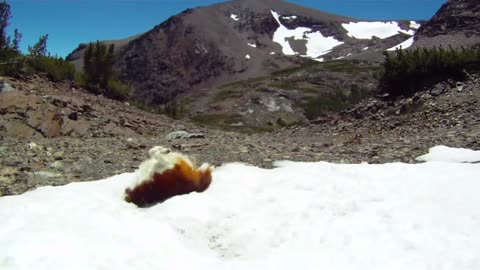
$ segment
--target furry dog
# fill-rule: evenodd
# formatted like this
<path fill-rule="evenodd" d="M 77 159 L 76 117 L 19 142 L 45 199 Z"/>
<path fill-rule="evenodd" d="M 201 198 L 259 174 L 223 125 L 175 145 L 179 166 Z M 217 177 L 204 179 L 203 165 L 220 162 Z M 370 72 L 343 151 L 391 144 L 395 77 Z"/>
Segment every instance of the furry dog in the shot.
<path fill-rule="evenodd" d="M 186 194 L 193 192 L 203 192 L 208 188 L 212 180 L 212 174 L 213 167 L 205 162 L 201 167 L 197 168 L 194 162 L 187 156 L 177 152 L 172 152 L 168 149 L 160 146 L 156 146 L 149 151 L 150 158 L 141 164 L 137 173 L 137 181 L 135 185 L 125 190 L 125 200 L 135 204 L 139 207 L 147 207 L 164 201 L 174 196 Z"/>

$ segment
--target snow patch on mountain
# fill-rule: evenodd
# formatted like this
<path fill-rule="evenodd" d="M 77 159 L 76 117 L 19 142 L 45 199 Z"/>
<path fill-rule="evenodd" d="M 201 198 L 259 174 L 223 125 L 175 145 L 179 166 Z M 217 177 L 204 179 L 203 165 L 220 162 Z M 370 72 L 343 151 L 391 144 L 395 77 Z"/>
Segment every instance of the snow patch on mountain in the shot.
<path fill-rule="evenodd" d="M 247 60 L 251 59 L 251 57 L 248 53 L 245 57 Z"/>
<path fill-rule="evenodd" d="M 247 45 L 251 47 L 255 48 L 258 46 L 254 43 L 247 43 Z"/>
<path fill-rule="evenodd" d="M 239 17 L 235 14 L 231 14 L 230 17 L 231 19 L 235 21 L 239 21 Z"/>
<path fill-rule="evenodd" d="M 422 25 L 414 21 L 410 21 L 410 23 L 409 27 L 413 29 L 419 29 L 421 26 Z"/>
<path fill-rule="evenodd" d="M 283 19 L 290 20 L 298 19 L 297 18 L 297 16 L 283 16 Z"/>
<path fill-rule="evenodd" d="M 297 55 L 298 53 L 293 50 L 290 45 L 288 39 L 301 40 L 306 41 L 307 52 L 304 56 L 315 58 L 328 53 L 332 50 L 331 49 L 339 45 L 343 44 L 343 42 L 337 40 L 333 37 L 326 37 L 322 35 L 320 31 L 312 32 L 312 29 L 305 27 L 298 27 L 294 29 L 289 29 L 282 24 L 280 20 L 280 15 L 276 12 L 272 10 L 271 12 L 273 16 L 276 20 L 279 25 L 279 27 L 275 32 L 273 36 L 273 41 L 281 45 L 282 47 L 282 52 L 286 55 Z"/>
<path fill-rule="evenodd" d="M 397 22 L 392 21 L 390 22 L 357 22 L 343 23 L 342 26 L 344 29 L 348 31 L 348 36 L 359 39 L 372 39 L 374 36 L 383 39 L 393 36 L 399 33 L 403 33 L 411 35 L 415 34 L 413 30 L 408 30 L 408 31 L 401 29 Z"/>
<path fill-rule="evenodd" d="M 408 48 L 412 46 L 414 42 L 414 37 L 412 37 L 395 46 L 388 49 L 386 50 L 389 51 L 395 51 L 397 49 L 404 49 Z"/>

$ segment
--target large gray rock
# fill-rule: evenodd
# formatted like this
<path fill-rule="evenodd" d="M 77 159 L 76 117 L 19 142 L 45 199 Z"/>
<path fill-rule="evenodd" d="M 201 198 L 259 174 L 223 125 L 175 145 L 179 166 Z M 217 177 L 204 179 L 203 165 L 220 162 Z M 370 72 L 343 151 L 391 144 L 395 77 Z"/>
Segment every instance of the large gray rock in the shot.
<path fill-rule="evenodd" d="M 200 133 L 191 133 L 184 131 L 176 131 L 168 134 L 166 137 L 167 140 L 183 139 L 200 138 L 205 138 L 204 134 Z"/>
<path fill-rule="evenodd" d="M 16 90 L 9 84 L 5 82 L 0 82 L 0 92 L 12 92 Z"/>

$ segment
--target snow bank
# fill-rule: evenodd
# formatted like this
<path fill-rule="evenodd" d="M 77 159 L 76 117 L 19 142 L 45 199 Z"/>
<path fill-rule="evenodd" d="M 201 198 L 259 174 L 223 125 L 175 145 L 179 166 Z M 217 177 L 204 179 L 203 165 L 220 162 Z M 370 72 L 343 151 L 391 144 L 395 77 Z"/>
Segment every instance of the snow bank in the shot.
<path fill-rule="evenodd" d="M 411 37 L 403 42 L 391 48 L 387 49 L 387 51 L 394 51 L 398 48 L 399 49 L 406 49 L 412 46 L 414 42 L 414 37 Z"/>
<path fill-rule="evenodd" d="M 418 161 L 430 161 L 453 162 L 457 163 L 462 162 L 480 162 L 480 151 L 475 151 L 468 149 L 451 148 L 446 146 L 437 146 L 430 149 L 428 154 L 419 157 L 415 159 Z"/>
<path fill-rule="evenodd" d="M 22 195 L 0 198 L 0 270 L 35 269 L 39 270 L 74 269 L 243 269 L 447 269 L 480 269 L 480 213 L 478 191 L 480 187 L 480 164 L 470 164 L 429 162 L 420 164 L 346 165 L 325 163 L 276 162 L 277 168 L 269 170 L 235 163 L 222 166 L 214 171 L 212 185 L 207 191 L 172 198 L 164 203 L 147 209 L 141 209 L 123 201 L 124 187 L 135 181 L 135 174 L 124 174 L 100 181 L 69 184 L 61 187 L 44 187 Z M 459 160 L 464 160 L 470 152 L 458 150 Z M 442 154 L 453 154 L 450 150 Z"/>
<path fill-rule="evenodd" d="M 289 29 L 282 24 L 280 20 L 280 16 L 276 11 L 271 11 L 272 15 L 276 20 L 279 25 L 279 27 L 275 32 L 273 36 L 273 41 L 281 45 L 282 47 L 282 52 L 286 55 L 296 55 L 297 53 L 293 51 L 289 43 L 288 39 L 302 40 L 306 41 L 307 52 L 304 56 L 315 58 L 328 53 L 335 47 L 339 45 L 343 44 L 343 42 L 337 40 L 333 37 L 326 37 L 322 35 L 320 31 L 312 32 L 312 29 L 305 27 L 300 27 L 293 29 Z"/>
<path fill-rule="evenodd" d="M 348 32 L 348 36 L 359 39 L 372 39 L 374 36 L 383 39 L 393 36 L 401 32 L 406 34 L 413 35 L 414 31 L 410 30 L 406 31 L 399 27 L 398 22 L 393 21 L 391 22 L 357 22 L 343 23 L 342 25 Z"/>
<path fill-rule="evenodd" d="M 247 43 L 247 45 L 251 47 L 255 48 L 258 46 L 254 43 Z"/>

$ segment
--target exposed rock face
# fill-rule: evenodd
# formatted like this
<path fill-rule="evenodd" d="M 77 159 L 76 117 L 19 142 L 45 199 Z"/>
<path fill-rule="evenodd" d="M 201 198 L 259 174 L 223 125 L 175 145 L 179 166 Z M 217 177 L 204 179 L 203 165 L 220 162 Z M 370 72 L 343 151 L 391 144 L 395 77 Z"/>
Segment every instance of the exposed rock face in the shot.
<path fill-rule="evenodd" d="M 230 82 L 255 77 L 267 75 L 274 71 L 304 63 L 309 58 L 323 59 L 327 60 L 342 57 L 350 58 L 372 52 L 381 58 L 381 51 L 396 45 L 408 39 L 414 30 L 410 26 L 410 21 L 392 22 L 400 27 L 387 38 L 354 38 L 343 25 L 359 20 L 326 13 L 278 0 L 236 0 L 206 7 L 190 9 L 170 18 L 146 33 L 132 39 L 127 43 L 119 41 L 117 68 L 123 81 L 132 85 L 135 91 L 133 95 L 136 100 L 149 104 L 163 104 L 182 94 L 210 88 Z M 69 56 L 69 60 L 78 62 L 82 54 L 81 47 Z M 368 59 L 375 58 L 368 55 Z"/>
<path fill-rule="evenodd" d="M 480 2 L 476 0 L 448 0 L 427 23 L 423 24 L 416 34 L 416 35 L 420 37 L 422 36 L 431 37 L 439 35 L 462 33 L 467 36 L 478 36 L 480 33 Z"/>
<path fill-rule="evenodd" d="M 480 2 L 477 0 L 448 0 L 428 22 L 422 25 L 415 35 L 416 39 L 416 46 L 428 47 L 441 45 L 445 47 L 451 45 L 455 47 L 476 45 L 475 44 L 480 43 Z"/>

